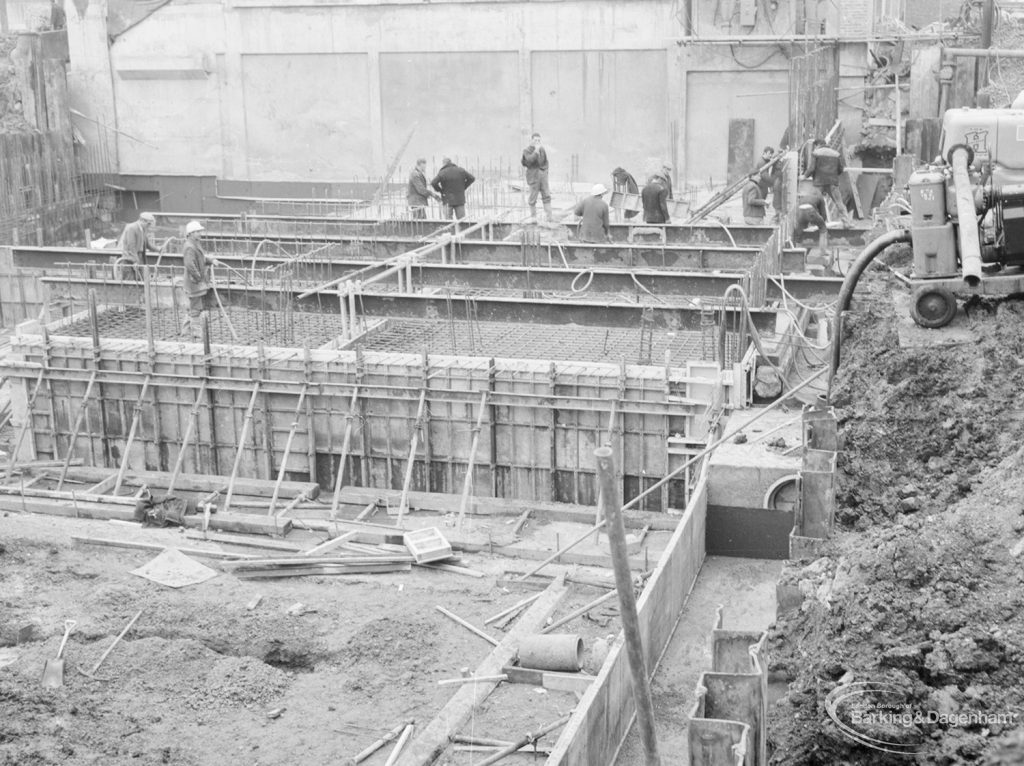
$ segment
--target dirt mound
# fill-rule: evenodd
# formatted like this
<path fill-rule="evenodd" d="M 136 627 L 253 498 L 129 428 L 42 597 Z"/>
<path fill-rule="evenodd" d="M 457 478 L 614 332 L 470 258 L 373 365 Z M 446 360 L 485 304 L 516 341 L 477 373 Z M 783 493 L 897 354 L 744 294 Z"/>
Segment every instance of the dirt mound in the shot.
<path fill-rule="evenodd" d="M 989 753 L 993 763 L 1024 762 L 1019 738 L 995 743 L 1020 725 L 1024 692 L 1019 681 L 1024 667 L 1024 579 L 1015 545 L 1024 527 L 1024 450 L 1019 449 L 1021 425 L 1012 415 L 1024 376 L 1024 326 L 1019 307 L 1008 303 L 971 323 L 979 342 L 960 346 L 899 349 L 887 279 L 876 276 L 869 281 L 850 322 L 835 402 L 845 440 L 838 496 L 840 520 L 857 531 L 839 531 L 824 558 L 788 572 L 782 584 L 796 587 L 805 598 L 801 606 L 780 618 L 772 634 L 772 669 L 790 681 L 789 693 L 772 711 L 769 729 L 777 764 L 976 763 Z M 856 714 L 869 721 L 858 727 L 860 743 L 841 728 Z M 900 711 L 903 719 L 863 716 L 864 709 Z"/>

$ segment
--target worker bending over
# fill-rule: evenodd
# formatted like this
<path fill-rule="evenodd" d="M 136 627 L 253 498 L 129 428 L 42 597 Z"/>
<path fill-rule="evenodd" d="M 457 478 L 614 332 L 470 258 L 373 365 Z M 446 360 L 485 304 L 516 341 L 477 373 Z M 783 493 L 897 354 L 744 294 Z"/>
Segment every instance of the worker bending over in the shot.
<path fill-rule="evenodd" d="M 812 180 L 815 187 L 819 188 L 823 194 L 831 198 L 834 202 L 845 227 L 850 228 L 853 224 L 852 218 L 847 210 L 838 186 L 840 175 L 845 171 L 845 164 L 842 154 L 829 146 L 821 139 L 814 139 L 813 148 L 807 166 L 805 177 Z"/>
<path fill-rule="evenodd" d="M 744 222 L 749 225 L 764 225 L 768 203 L 766 199 L 766 189 L 760 174 L 755 173 L 748 176 L 742 193 Z"/>
<path fill-rule="evenodd" d="M 146 212 L 142 212 L 137 221 L 127 224 L 121 234 L 117 246 L 120 254 L 115 258 L 115 275 L 120 279 L 130 279 L 141 280 L 142 276 L 140 267 L 144 265 L 147 249 L 153 251 L 158 249 L 152 241 L 149 234 L 150 230 L 155 223 L 155 218 L 153 214 Z"/>

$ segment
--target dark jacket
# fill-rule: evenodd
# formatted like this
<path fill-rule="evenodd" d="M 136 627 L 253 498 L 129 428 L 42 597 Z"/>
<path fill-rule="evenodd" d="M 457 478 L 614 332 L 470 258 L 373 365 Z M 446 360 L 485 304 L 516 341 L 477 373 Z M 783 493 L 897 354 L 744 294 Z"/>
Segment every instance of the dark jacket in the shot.
<path fill-rule="evenodd" d="M 538 180 L 541 173 L 548 171 L 549 167 L 547 155 L 543 147 L 535 148 L 532 144 L 524 149 L 521 160 L 522 166 L 526 168 L 526 179 L 528 183 L 532 183 Z"/>
<path fill-rule="evenodd" d="M 205 254 L 200 245 L 192 240 L 186 239 L 183 251 L 183 256 L 185 271 L 183 287 L 188 297 L 196 297 L 206 294 L 210 287 L 210 279 L 209 266 Z"/>
<path fill-rule="evenodd" d="M 766 213 L 767 202 L 765 200 L 765 189 L 756 181 L 748 179 L 743 190 L 743 214 L 744 218 L 756 219 L 763 220 Z"/>
<path fill-rule="evenodd" d="M 578 202 L 573 213 L 581 217 L 579 233 L 579 241 L 593 243 L 606 242 L 610 234 L 609 217 L 609 208 L 602 198 L 597 196 L 589 196 Z"/>
<path fill-rule="evenodd" d="M 467 171 L 453 163 L 449 162 L 443 166 L 429 185 L 442 195 L 442 202 L 451 207 L 459 207 L 465 205 L 465 190 L 474 183 L 475 177 Z"/>
<path fill-rule="evenodd" d="M 823 187 L 836 186 L 839 182 L 839 176 L 845 169 L 845 164 L 841 153 L 828 146 L 820 146 L 812 152 L 807 168 L 806 175 L 812 178 L 815 186 Z"/>
<path fill-rule="evenodd" d="M 119 239 L 118 248 L 125 257 L 135 263 L 144 263 L 144 257 L 148 249 L 152 251 L 156 250 L 149 238 L 142 221 L 135 221 L 126 225 Z"/>
<path fill-rule="evenodd" d="M 614 191 L 622 192 L 628 194 L 639 194 L 639 187 L 634 177 L 624 169 L 620 167 L 616 167 L 612 172 Z M 639 211 L 635 210 L 627 210 L 624 214 L 627 219 L 635 217 Z"/>
<path fill-rule="evenodd" d="M 428 203 L 430 198 L 430 194 L 424 174 L 417 168 L 414 168 L 410 174 L 407 190 L 407 202 L 410 207 L 425 207 Z"/>
<path fill-rule="evenodd" d="M 641 195 L 644 212 L 644 221 L 648 223 L 668 223 L 670 219 L 667 205 L 668 191 L 661 176 L 654 176 L 642 190 Z"/>

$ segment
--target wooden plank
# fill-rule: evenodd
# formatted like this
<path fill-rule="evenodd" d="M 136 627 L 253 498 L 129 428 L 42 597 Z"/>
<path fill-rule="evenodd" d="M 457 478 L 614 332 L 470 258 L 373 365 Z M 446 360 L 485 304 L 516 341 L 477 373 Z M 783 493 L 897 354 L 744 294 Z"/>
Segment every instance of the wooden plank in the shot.
<path fill-rule="evenodd" d="M 396 766 L 420 766 L 434 762 L 451 740 L 451 736 L 463 726 L 476 708 L 497 686 L 494 682 L 460 687 L 437 715 L 412 742 L 404 754 L 397 761 Z M 532 635 L 541 628 L 566 592 L 565 582 L 559 579 L 552 582 L 541 598 L 537 600 L 473 673 L 477 676 L 497 675 L 514 657 L 523 638 Z"/>
<path fill-rule="evenodd" d="M 268 579 L 301 576 L 324 576 L 402 572 L 411 570 L 411 565 L 407 562 L 385 562 L 369 564 L 356 564 L 344 566 L 320 565 L 312 565 L 308 567 L 301 567 L 242 570 L 235 572 L 235 576 L 241 579 Z"/>
<path fill-rule="evenodd" d="M 336 537 L 318 545 L 304 552 L 305 556 L 321 555 L 325 552 L 341 546 L 346 542 L 353 539 L 358 533 L 355 531 L 350 531 Z"/>
<path fill-rule="evenodd" d="M 178 476 L 176 488 L 184 491 L 207 492 L 223 490 L 227 482 L 227 477 L 207 474 L 191 474 L 183 473 Z M 125 483 L 134 486 L 145 485 L 153 489 L 164 489 L 168 487 L 172 473 L 142 470 L 128 472 L 125 477 Z M 275 482 L 271 480 L 240 478 L 236 479 L 234 491 L 236 495 L 245 495 L 270 498 L 273 494 Z M 109 475 L 110 469 L 88 466 L 70 467 L 67 473 L 68 478 L 94 483 L 102 480 Z M 290 497 L 308 491 L 310 499 L 319 496 L 319 486 L 313 483 L 284 481 L 281 485 L 281 491 Z"/>
<path fill-rule="evenodd" d="M 241 554 L 182 547 L 171 544 L 165 544 L 151 543 L 76 535 L 71 535 L 72 542 L 92 545 L 133 549 L 149 551 L 162 551 L 173 548 L 189 556 L 231 560 L 238 559 L 251 558 L 246 554 Z"/>
<path fill-rule="evenodd" d="M 595 513 L 595 507 L 546 501 L 528 501 L 512 498 L 473 497 L 468 512 L 477 515 L 496 515 L 519 516 L 528 511 L 536 518 L 551 521 L 571 522 L 592 525 Z M 460 497 L 455 495 L 410 491 L 408 496 L 410 511 L 428 511 L 443 514 L 458 513 L 461 503 Z M 341 501 L 354 505 L 365 506 L 372 502 L 399 501 L 400 491 L 348 486 L 341 492 Z M 680 517 L 656 512 L 630 511 L 624 518 L 627 528 L 641 529 L 649 524 L 653 530 L 672 531 L 677 525 Z"/>
<path fill-rule="evenodd" d="M 291 520 L 252 514 L 241 514 L 218 512 L 210 516 L 210 528 L 222 531 L 239 532 L 249 534 L 258 534 L 276 536 L 287 534 L 291 527 Z M 184 516 L 184 526 L 190 528 L 203 528 L 203 517 L 199 515 Z"/>
<path fill-rule="evenodd" d="M 553 690 L 584 694 L 596 679 L 596 676 L 579 673 L 545 671 L 509 665 L 504 667 L 502 671 L 507 677 L 508 683 L 517 683 L 538 686 Z"/>
<path fill-rule="evenodd" d="M 0 496 L 0 511 L 35 513 L 43 515 L 106 520 L 135 521 L 134 507 L 92 502 L 77 502 L 73 500 L 59 500 L 13 496 Z"/>
<path fill-rule="evenodd" d="M 301 546 L 291 543 L 246 536 L 208 532 L 204 532 L 187 529 L 184 533 L 185 539 L 202 540 L 218 543 L 286 552 L 302 553 Z"/>

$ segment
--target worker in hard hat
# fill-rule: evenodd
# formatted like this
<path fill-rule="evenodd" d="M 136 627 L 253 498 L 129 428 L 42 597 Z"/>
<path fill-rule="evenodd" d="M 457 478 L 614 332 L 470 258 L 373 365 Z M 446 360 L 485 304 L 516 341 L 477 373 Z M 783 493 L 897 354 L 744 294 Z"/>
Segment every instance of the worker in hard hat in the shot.
<path fill-rule="evenodd" d="M 611 241 L 609 214 L 609 208 L 603 197 L 609 190 L 602 184 L 598 183 L 592 187 L 590 195 L 579 201 L 574 210 L 575 215 L 580 216 L 580 224 L 578 240 L 583 243 L 602 243 Z"/>
<path fill-rule="evenodd" d="M 157 247 L 153 244 L 149 233 L 156 221 L 154 214 L 147 212 L 142 212 L 137 221 L 127 224 L 122 232 L 118 242 L 119 255 L 115 259 L 115 271 L 117 278 L 141 280 L 141 272 L 140 267 L 145 264 L 145 257 L 147 250 L 156 251 Z"/>
<path fill-rule="evenodd" d="M 193 220 L 187 223 L 185 229 L 185 244 L 183 249 L 184 271 L 184 289 L 189 301 L 188 317 L 182 335 L 189 335 L 194 339 L 199 339 L 201 331 L 201 316 L 211 308 L 213 297 L 210 270 L 210 265 L 200 244 L 204 227 L 199 221 Z"/>

